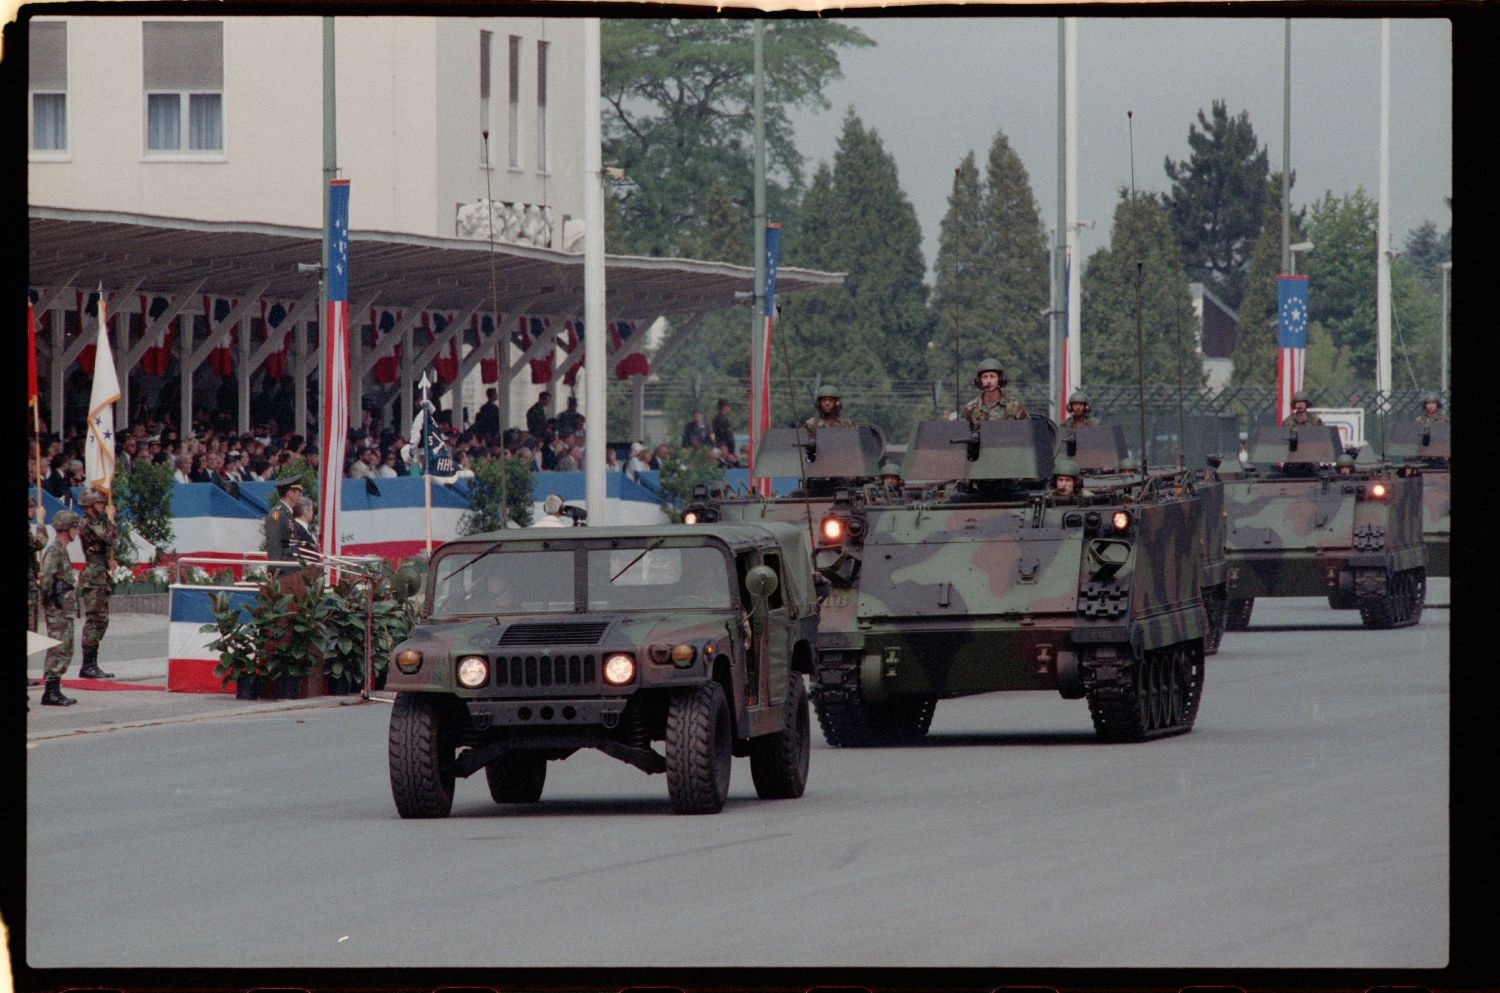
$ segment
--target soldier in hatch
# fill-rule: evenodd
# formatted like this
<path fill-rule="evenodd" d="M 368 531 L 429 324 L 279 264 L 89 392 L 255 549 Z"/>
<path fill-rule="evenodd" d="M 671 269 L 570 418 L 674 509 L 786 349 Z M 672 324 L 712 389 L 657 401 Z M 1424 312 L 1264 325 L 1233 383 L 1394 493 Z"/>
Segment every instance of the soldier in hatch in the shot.
<path fill-rule="evenodd" d="M 1080 388 L 1074 391 L 1069 399 L 1067 416 L 1060 422 L 1060 427 L 1066 430 L 1071 430 L 1081 427 L 1088 427 L 1097 426 L 1099 422 L 1091 414 L 1091 402 L 1089 396 Z"/>
<path fill-rule="evenodd" d="M 1423 410 L 1416 418 L 1416 422 L 1423 425 L 1430 425 L 1436 423 L 1445 423 L 1449 421 L 1448 416 L 1441 410 L 1442 404 L 1440 395 L 1434 391 L 1429 391 L 1423 395 Z"/>
<path fill-rule="evenodd" d="M 841 393 L 831 384 L 825 384 L 819 387 L 815 397 L 815 413 L 804 421 L 803 427 L 811 434 L 815 435 L 819 428 L 828 427 L 857 427 L 855 422 L 841 415 Z"/>
<path fill-rule="evenodd" d="M 1292 411 L 1286 423 L 1296 426 L 1321 426 L 1323 423 L 1320 417 L 1309 410 L 1309 396 L 1305 390 L 1299 390 L 1294 393 L 1292 400 Z"/>
<path fill-rule="evenodd" d="M 983 421 L 1007 419 L 1023 420 L 1028 416 L 1021 403 L 1004 395 L 1004 387 L 1008 381 L 1002 366 L 996 359 L 985 359 L 978 367 L 973 383 L 981 392 L 962 407 L 959 413 L 975 431 Z"/>
<path fill-rule="evenodd" d="M 1053 468 L 1053 478 L 1052 495 L 1056 498 L 1070 500 L 1076 500 L 1083 493 L 1080 477 L 1080 468 L 1073 459 L 1064 458 L 1056 461 Z"/>

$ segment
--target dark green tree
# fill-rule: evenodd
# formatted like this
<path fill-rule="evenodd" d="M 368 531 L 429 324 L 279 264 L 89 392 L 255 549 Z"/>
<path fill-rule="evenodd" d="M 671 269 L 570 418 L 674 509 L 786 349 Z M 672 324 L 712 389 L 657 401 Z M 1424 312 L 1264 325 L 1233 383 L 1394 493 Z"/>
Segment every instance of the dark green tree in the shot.
<path fill-rule="evenodd" d="M 753 189 L 753 22 L 747 18 L 691 18 L 652 20 L 626 18 L 603 20 L 601 34 L 604 163 L 623 169 L 628 179 L 615 188 L 629 252 L 655 256 L 684 256 L 683 246 L 703 240 L 708 226 L 703 193 L 715 183 L 748 199 Z M 828 108 L 822 88 L 840 76 L 838 50 L 874 44 L 858 29 L 831 18 L 767 20 L 764 39 L 767 196 L 770 215 L 789 220 L 803 183 L 803 158 L 796 148 L 787 110 L 793 107 Z"/>
<path fill-rule="evenodd" d="M 1358 383 L 1374 385 L 1376 352 L 1376 259 L 1377 203 L 1361 189 L 1339 198 L 1328 192 L 1312 206 L 1307 235 L 1318 247 L 1306 258 L 1309 281 L 1309 319 L 1327 335 L 1332 353 L 1348 366 Z M 1307 382 L 1313 382 L 1313 368 L 1309 360 Z"/>
<path fill-rule="evenodd" d="M 1139 282 L 1141 349 L 1145 384 L 1170 384 L 1179 381 L 1178 342 L 1191 340 L 1194 315 L 1173 226 L 1167 211 L 1154 196 L 1121 190 L 1108 246 L 1090 255 L 1081 288 L 1082 361 L 1084 382 L 1137 383 L 1137 288 Z M 1203 381 L 1202 362 L 1182 366 L 1183 380 L 1190 389 Z"/>
<path fill-rule="evenodd" d="M 1165 159 L 1165 171 L 1173 186 L 1162 202 L 1169 208 L 1182 249 L 1182 256 L 1189 280 L 1203 282 L 1230 307 L 1238 309 L 1246 287 L 1246 269 L 1262 224 L 1269 171 L 1268 151 L 1258 143 L 1246 110 L 1231 119 L 1223 101 L 1213 101 L 1210 117 L 1198 112 L 1199 129 L 1190 124 L 1188 135 L 1190 158 L 1180 162 Z"/>
<path fill-rule="evenodd" d="M 940 242 L 934 309 L 940 322 L 928 369 L 935 378 L 952 378 L 955 359 L 959 364 L 958 381 L 966 384 L 972 373 L 963 375 L 976 361 L 990 355 L 1004 362 L 1011 382 L 1045 383 L 1048 373 L 1048 323 L 1043 314 L 1049 298 L 1048 252 L 1045 233 L 1026 170 L 1002 131 L 996 135 L 989 152 L 985 182 L 980 186 L 971 154 L 957 171 Z"/>
<path fill-rule="evenodd" d="M 1408 234 L 1405 242 L 1404 257 L 1418 275 L 1433 280 L 1440 279 L 1440 265 L 1452 258 L 1451 228 L 1439 236 L 1435 222 L 1425 221 L 1419 227 Z"/>

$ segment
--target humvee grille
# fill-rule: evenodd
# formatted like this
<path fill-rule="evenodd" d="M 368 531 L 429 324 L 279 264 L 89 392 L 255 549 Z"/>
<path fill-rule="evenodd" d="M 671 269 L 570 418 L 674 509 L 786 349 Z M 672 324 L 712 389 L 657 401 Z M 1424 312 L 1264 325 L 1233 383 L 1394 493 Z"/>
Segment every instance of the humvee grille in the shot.
<path fill-rule="evenodd" d="M 515 656 L 497 658 L 494 663 L 495 685 L 516 688 L 528 688 L 558 686 L 581 686 L 594 684 L 596 680 L 596 659 L 593 655 Z"/>
<path fill-rule="evenodd" d="M 598 644 L 608 626 L 608 622 L 595 622 L 583 623 L 561 622 L 543 623 L 518 623 L 510 625 L 503 633 L 499 640 L 498 645 L 534 644 L 589 645 Z"/>

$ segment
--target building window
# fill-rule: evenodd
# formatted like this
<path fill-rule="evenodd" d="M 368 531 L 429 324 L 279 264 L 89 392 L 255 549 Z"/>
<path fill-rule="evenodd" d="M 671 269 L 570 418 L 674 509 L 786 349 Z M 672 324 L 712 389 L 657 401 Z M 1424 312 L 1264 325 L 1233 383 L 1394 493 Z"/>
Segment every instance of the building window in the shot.
<path fill-rule="evenodd" d="M 488 138 L 491 128 L 491 62 L 493 33 L 489 31 L 480 31 L 480 67 L 479 71 L 480 107 L 480 129 L 483 145 L 481 152 L 483 165 L 488 166 L 490 161 Z"/>
<path fill-rule="evenodd" d="M 223 152 L 223 22 L 147 22 L 143 23 L 143 78 L 146 106 L 146 153 Z"/>
<path fill-rule="evenodd" d="M 537 115 L 536 158 L 538 171 L 544 172 L 548 170 L 547 153 L 547 82 L 549 43 L 545 41 L 537 41 Z"/>
<path fill-rule="evenodd" d="M 512 168 L 520 168 L 520 84 L 521 38 L 517 36 L 509 36 L 508 118 L 508 165 Z"/>
<path fill-rule="evenodd" d="M 29 51 L 29 77 L 31 129 L 30 147 L 32 151 L 53 152 L 66 152 L 68 148 L 67 117 L 67 45 L 66 22 L 34 22 L 30 26 Z"/>

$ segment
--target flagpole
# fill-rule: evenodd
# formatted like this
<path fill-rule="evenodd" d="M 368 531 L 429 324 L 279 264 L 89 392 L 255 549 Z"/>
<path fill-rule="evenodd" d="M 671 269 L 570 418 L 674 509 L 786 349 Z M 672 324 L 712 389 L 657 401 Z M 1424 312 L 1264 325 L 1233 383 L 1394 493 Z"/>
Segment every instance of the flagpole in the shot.
<path fill-rule="evenodd" d="M 420 380 L 421 394 L 421 405 L 418 417 L 422 432 L 423 448 L 424 507 L 426 527 L 426 551 L 430 559 L 433 547 L 431 510 L 432 506 L 431 497 L 432 462 L 431 453 L 431 435 L 433 427 L 428 391 L 430 385 L 425 369 Z"/>
<path fill-rule="evenodd" d="M 33 420 L 36 503 L 40 521 L 45 522 L 45 510 L 42 498 L 42 483 L 43 479 L 42 464 L 39 407 L 39 393 L 36 374 L 35 341 L 35 322 L 34 305 L 28 297 L 28 384 L 29 400 L 32 410 Z M 1446 309 L 1446 294 L 1443 302 Z"/>

